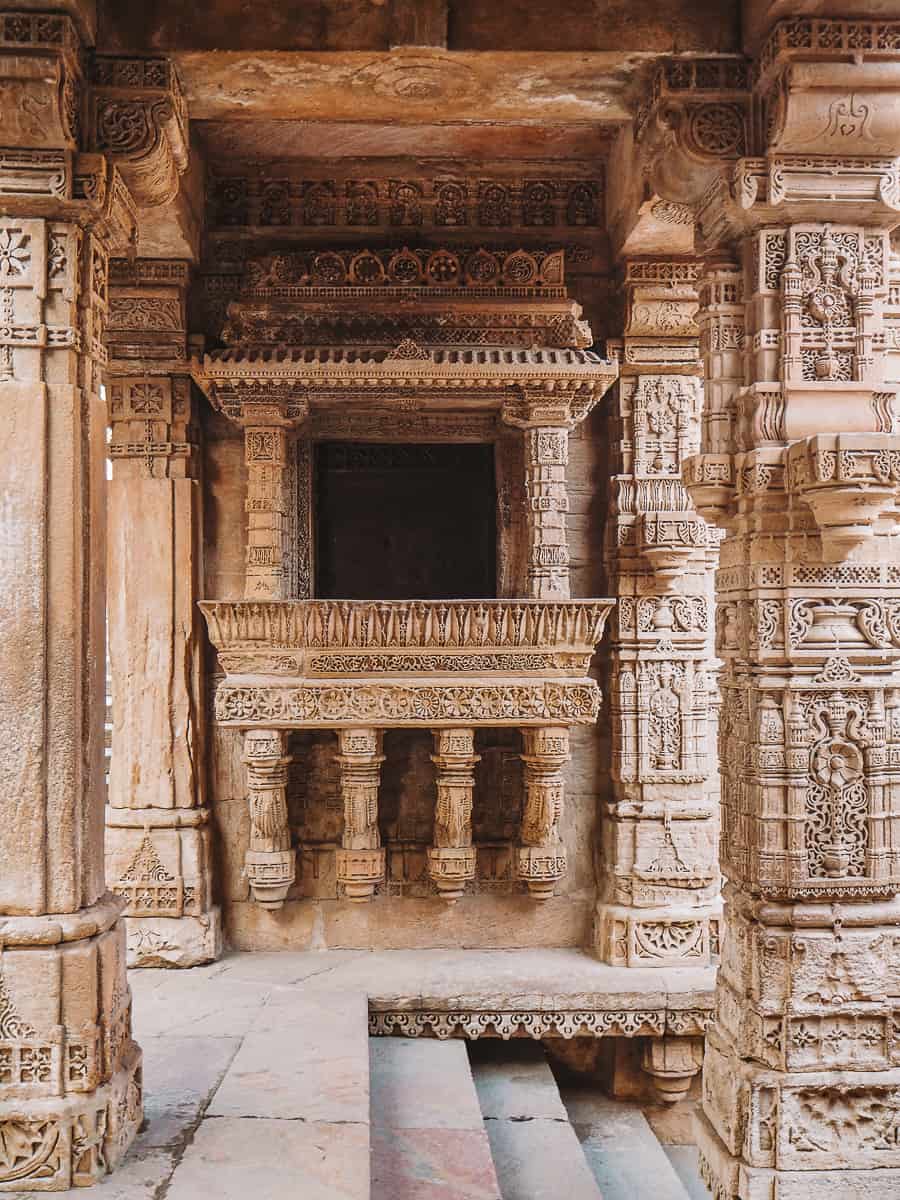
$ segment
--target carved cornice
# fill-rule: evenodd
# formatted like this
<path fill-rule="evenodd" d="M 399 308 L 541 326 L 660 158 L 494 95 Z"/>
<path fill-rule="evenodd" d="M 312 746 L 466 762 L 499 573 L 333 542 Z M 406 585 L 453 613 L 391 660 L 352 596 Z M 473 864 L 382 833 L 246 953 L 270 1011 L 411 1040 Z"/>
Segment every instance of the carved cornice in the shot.
<path fill-rule="evenodd" d="M 187 109 L 173 65 L 163 58 L 140 59 L 98 55 L 93 62 L 93 83 L 91 99 L 91 140 L 94 147 L 110 156 L 120 167 L 139 205 L 150 207 L 168 202 L 177 194 L 180 176 L 188 166 Z"/>
<path fill-rule="evenodd" d="M 570 349 L 506 350 L 502 349 L 424 349 L 406 341 L 395 351 L 317 347 L 276 350 L 217 350 L 191 362 L 192 376 L 216 406 L 229 415 L 234 405 L 271 404 L 288 390 L 294 396 L 306 395 L 313 404 L 350 397 L 357 402 L 369 398 L 394 404 L 427 391 L 430 399 L 443 398 L 497 408 L 505 399 L 520 401 L 527 390 L 542 389 L 542 401 L 569 406 L 575 419 L 582 419 L 617 377 L 617 366 L 589 351 Z"/>

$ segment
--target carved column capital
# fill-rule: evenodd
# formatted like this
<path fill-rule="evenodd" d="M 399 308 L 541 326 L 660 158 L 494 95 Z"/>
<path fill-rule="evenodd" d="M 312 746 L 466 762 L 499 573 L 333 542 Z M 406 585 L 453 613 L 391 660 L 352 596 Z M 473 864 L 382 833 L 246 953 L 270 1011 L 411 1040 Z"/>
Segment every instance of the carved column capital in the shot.
<path fill-rule="evenodd" d="M 188 121 L 186 104 L 173 65 L 165 58 L 137 58 L 97 55 L 93 61 L 90 106 L 90 139 L 93 147 L 109 156 L 119 166 L 139 206 L 151 207 L 171 201 L 178 191 L 179 177 L 188 166 Z"/>

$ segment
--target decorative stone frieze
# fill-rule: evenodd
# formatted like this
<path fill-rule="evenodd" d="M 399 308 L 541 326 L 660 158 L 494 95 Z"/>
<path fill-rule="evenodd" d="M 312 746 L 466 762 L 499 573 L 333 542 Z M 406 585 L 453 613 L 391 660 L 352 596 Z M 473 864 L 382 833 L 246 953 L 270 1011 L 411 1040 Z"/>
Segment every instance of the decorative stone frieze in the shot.
<path fill-rule="evenodd" d="M 604 864 L 594 935 L 595 951 L 610 963 L 638 966 L 712 962 L 718 954 L 717 779 L 711 753 L 716 704 L 715 661 L 712 655 L 712 573 L 719 538 L 694 510 L 680 479 L 681 464 L 699 447 L 702 382 L 697 376 L 697 265 L 694 261 L 629 259 L 622 272 L 625 294 L 624 361 L 610 427 L 611 442 L 619 448 L 611 481 L 605 562 L 618 596 L 611 648 L 610 692 L 613 740 L 612 761 L 613 795 L 605 810 L 602 837 Z"/>
<path fill-rule="evenodd" d="M 313 176 L 294 163 L 265 164 L 261 172 L 258 162 L 229 165 L 219 162 L 211 180 L 208 201 L 210 228 L 226 232 L 245 227 L 265 228 L 274 233 L 297 228 L 308 234 L 322 231 L 333 236 L 335 230 L 405 229 L 442 234 L 448 230 L 591 229 L 601 224 L 605 186 L 602 164 L 591 177 L 574 178 L 567 174 L 527 180 L 440 173 L 430 176 L 427 169 L 416 177 L 399 178 L 376 162 L 370 164 L 364 179 L 339 169 Z"/>
<path fill-rule="evenodd" d="M 131 1035 L 122 902 L 105 889 L 102 855 L 105 567 L 103 562 L 105 411 L 100 396 L 108 302 L 108 254 L 125 252 L 134 239 L 134 206 L 116 170 L 101 157 L 77 154 L 83 98 L 80 47 L 75 26 L 66 15 L 0 12 L 0 73 L 3 89 L 3 152 L 0 162 L 0 404 L 4 413 L 0 445 L 0 492 L 3 496 L 3 568 L 0 572 L 0 636 L 6 702 L 0 712 L 0 860 L 0 1193 L 55 1191 L 93 1184 L 120 1162 L 142 1121 L 141 1054 Z"/>

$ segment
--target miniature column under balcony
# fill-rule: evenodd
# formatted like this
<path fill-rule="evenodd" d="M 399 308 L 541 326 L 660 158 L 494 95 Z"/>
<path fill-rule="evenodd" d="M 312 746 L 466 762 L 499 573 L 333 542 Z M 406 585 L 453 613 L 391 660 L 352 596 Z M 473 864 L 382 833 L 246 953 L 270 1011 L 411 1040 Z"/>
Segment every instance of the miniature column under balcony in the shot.
<path fill-rule="evenodd" d="M 276 909 L 281 907 L 295 878 L 296 870 L 296 856 L 291 844 L 286 798 L 288 757 L 286 753 L 286 734 L 277 730 L 253 729 L 246 733 L 244 762 L 247 769 L 248 795 L 251 820 L 250 843 L 246 853 L 244 870 L 254 900 L 264 908 Z"/>
<path fill-rule="evenodd" d="M 560 829 L 564 800 L 563 768 L 570 758 L 568 728 L 551 727 L 523 730 L 524 751 L 522 758 L 525 770 L 525 796 L 521 832 L 521 843 L 517 855 L 517 875 L 527 884 L 530 894 L 536 899 L 545 899 L 552 895 L 556 882 L 564 876 L 567 864 Z"/>
<path fill-rule="evenodd" d="M 383 761 L 381 731 L 369 728 L 352 728 L 339 731 L 340 753 L 338 759 L 344 808 L 344 828 L 341 847 L 337 853 L 337 877 L 347 900 L 364 903 L 371 899 L 385 875 L 385 851 L 381 844 L 378 826 L 378 792 Z"/>
<path fill-rule="evenodd" d="M 435 754 L 431 756 L 436 768 L 437 802 L 435 812 L 433 843 L 428 850 L 428 872 L 441 897 L 452 904 L 463 895 L 466 883 L 475 878 L 476 851 L 472 844 L 472 816 L 474 781 L 474 769 L 481 757 L 474 752 L 474 729 L 461 728 L 434 731 Z"/>

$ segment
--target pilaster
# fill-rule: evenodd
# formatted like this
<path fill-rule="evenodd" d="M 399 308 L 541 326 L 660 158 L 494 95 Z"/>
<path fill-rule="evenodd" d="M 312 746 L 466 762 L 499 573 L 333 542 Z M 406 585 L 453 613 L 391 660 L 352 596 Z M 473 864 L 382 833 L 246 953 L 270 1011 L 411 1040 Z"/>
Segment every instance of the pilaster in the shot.
<path fill-rule="evenodd" d="M 198 400 L 187 371 L 186 299 L 189 280 L 189 264 L 179 260 L 115 259 L 111 268 L 107 387 L 112 475 L 109 487 L 108 571 L 109 668 L 112 703 L 112 747 L 106 827 L 107 875 L 113 888 L 126 899 L 129 965 L 191 966 L 217 958 L 221 948 L 219 909 L 213 904 L 211 841 L 203 765 L 205 756 L 203 642 L 196 602 L 202 595 L 203 512 L 200 471 Z"/>
<path fill-rule="evenodd" d="M 697 312 L 698 263 L 692 259 L 627 259 L 621 272 L 625 314 L 620 380 L 611 415 L 610 442 L 617 450 L 610 490 L 605 562 L 618 599 L 610 646 L 610 700 L 613 742 L 613 796 L 604 813 L 602 840 L 604 867 L 594 933 L 595 952 L 610 964 L 633 966 L 705 965 L 717 957 L 720 904 L 717 856 L 717 778 L 712 753 L 715 711 L 715 663 L 712 650 L 712 584 L 719 537 L 696 512 L 680 478 L 682 464 L 699 446 L 703 394 L 699 371 Z"/>
<path fill-rule="evenodd" d="M 119 900 L 104 889 L 102 842 L 105 603 L 104 516 L 106 418 L 100 395 L 108 301 L 107 263 L 110 252 L 124 253 L 135 237 L 134 206 L 117 171 L 103 156 L 79 153 L 80 115 L 85 98 L 78 28 L 66 14 L 4 11 L 0 13 L 0 69 L 4 99 L 4 149 L 0 158 L 0 399 L 4 416 L 0 436 L 0 493 L 4 497 L 3 554 L 0 563 L 0 645 L 6 702 L 0 710 L 0 1139 L 0 1192 L 48 1191 L 92 1184 L 119 1162 L 142 1121 L 141 1055 L 130 1030 L 130 993 L 125 973 L 125 933 Z"/>

